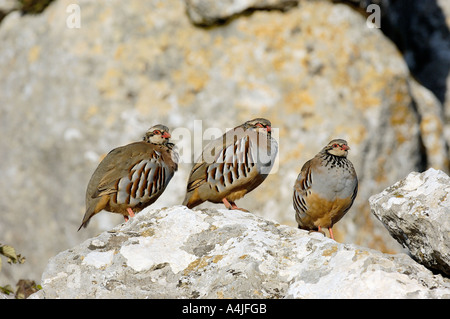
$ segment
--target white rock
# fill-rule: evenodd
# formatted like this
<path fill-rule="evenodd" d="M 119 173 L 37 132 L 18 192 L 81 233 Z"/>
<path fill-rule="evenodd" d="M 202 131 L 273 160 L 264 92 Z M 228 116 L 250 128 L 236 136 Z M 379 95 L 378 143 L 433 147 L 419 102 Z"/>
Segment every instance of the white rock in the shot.
<path fill-rule="evenodd" d="M 188 253 L 180 248 L 189 237 L 204 230 L 209 227 L 208 223 L 203 222 L 203 218 L 207 216 L 187 209 L 177 208 L 165 211 L 167 215 L 156 230 L 156 233 L 149 237 L 141 237 L 135 242 L 121 247 L 120 252 L 127 261 L 127 265 L 137 271 L 141 271 L 148 270 L 154 266 L 165 262 L 169 264 L 173 272 L 177 273 L 186 268 L 192 262 L 196 259 L 196 256 Z M 180 224 L 179 220 L 185 220 L 186 222 Z"/>
<path fill-rule="evenodd" d="M 280 132 L 279 168 L 256 190 L 238 202 L 239 206 L 285 225 L 295 226 L 294 210 L 292 206 L 292 187 L 301 166 L 334 137 L 346 138 L 351 146 L 350 158 L 358 172 L 360 187 L 356 201 L 348 213 L 336 226 L 335 235 L 343 241 L 388 251 L 401 251 L 401 247 L 369 212 L 368 198 L 415 170 L 445 162 L 448 156 L 440 135 L 438 114 L 441 107 L 416 90 L 403 57 L 393 43 L 379 30 L 367 28 L 365 18 L 347 6 L 326 1 L 302 1 L 300 5 L 284 12 L 265 9 L 293 4 L 293 0 L 233 0 L 227 1 L 191 0 L 187 9 L 184 1 L 175 0 L 121 1 L 77 1 L 81 8 L 81 29 L 67 28 L 68 10 L 74 0 L 57 0 L 40 15 L 22 15 L 17 11 L 11 13 L 2 21 L 0 29 L 0 77 L 2 116 L 0 147 L 3 151 L 0 164 L 0 201 L 4 212 L 0 226 L 2 237 L 11 244 L 25 242 L 21 251 L 30 261 L 14 269 L 8 282 L 16 282 L 21 278 L 39 278 L 51 255 L 74 246 L 123 221 L 118 214 L 101 213 L 92 220 L 88 228 L 76 233 L 85 211 L 84 201 L 86 186 L 100 159 L 114 147 L 138 140 L 150 125 L 160 123 L 192 134 L 178 140 L 185 159 L 166 190 L 152 208 L 182 204 L 186 189 L 186 180 L 192 165 L 188 146 L 202 145 L 195 142 L 196 123 L 203 123 L 200 137 L 208 129 L 225 130 L 257 116 L 267 117 Z M 234 19 L 219 27 L 206 29 L 193 26 L 185 11 L 199 7 L 198 13 Z M 250 15 L 233 16 L 249 8 L 263 8 Z M 23 233 L 34 240 L 23 241 Z"/>
<path fill-rule="evenodd" d="M 97 268 L 101 268 L 106 266 L 110 264 L 112 261 L 114 255 L 114 251 L 112 249 L 111 251 L 103 252 L 98 252 L 94 251 L 88 254 L 87 255 L 83 260 L 82 264 L 84 265 L 88 265 L 93 266 Z"/>
<path fill-rule="evenodd" d="M 442 272 L 448 275 L 450 274 L 450 195 L 450 177 L 442 171 L 430 168 L 424 173 L 411 173 L 403 180 L 386 189 L 379 194 L 372 196 L 369 200 L 373 214 L 384 224 L 394 238 L 411 252 L 413 257 L 428 267 Z"/>
<path fill-rule="evenodd" d="M 427 298 L 450 298 L 450 280 L 440 275 L 436 275 L 404 254 L 389 255 L 354 245 L 341 244 L 317 234 L 282 225 L 257 217 L 251 213 L 215 209 L 191 210 L 183 206 L 175 206 L 170 208 L 156 209 L 145 209 L 128 222 L 59 254 L 51 259 L 42 277 L 43 289 L 32 295 L 32 298 L 137 298 L 404 298 L 408 297 Z"/>

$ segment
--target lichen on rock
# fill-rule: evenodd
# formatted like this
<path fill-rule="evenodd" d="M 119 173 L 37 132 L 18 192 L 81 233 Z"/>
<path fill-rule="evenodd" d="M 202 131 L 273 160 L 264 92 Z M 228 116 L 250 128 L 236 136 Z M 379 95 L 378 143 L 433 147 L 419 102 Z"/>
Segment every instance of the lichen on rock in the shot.
<path fill-rule="evenodd" d="M 42 279 L 42 289 L 31 298 L 154 298 L 392 298 L 443 298 L 450 297 L 450 280 L 436 275 L 404 254 L 390 255 L 355 245 L 338 243 L 318 233 L 312 233 L 276 223 L 256 216 L 252 213 L 219 209 L 190 210 L 183 205 L 160 209 L 145 209 L 130 221 L 57 255 L 50 260 Z"/>
<path fill-rule="evenodd" d="M 450 276 L 450 176 L 439 170 L 429 169 L 422 173 L 415 172 L 411 173 L 404 179 L 387 188 L 382 192 L 369 198 L 373 214 L 384 224 L 394 238 L 406 248 L 416 260 L 430 268 Z"/>

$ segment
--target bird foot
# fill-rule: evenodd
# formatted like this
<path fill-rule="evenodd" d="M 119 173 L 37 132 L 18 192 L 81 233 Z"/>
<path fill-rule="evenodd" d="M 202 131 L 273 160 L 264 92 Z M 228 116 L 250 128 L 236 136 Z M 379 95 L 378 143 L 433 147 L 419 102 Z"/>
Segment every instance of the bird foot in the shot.
<path fill-rule="evenodd" d="M 223 198 L 222 201 L 227 209 L 232 210 L 240 210 L 244 212 L 249 212 L 249 211 L 243 208 L 239 208 L 233 201 L 229 201 L 225 198 Z"/>
<path fill-rule="evenodd" d="M 135 215 L 132 209 L 131 208 L 127 208 L 127 211 L 129 215 L 127 216 L 128 215 L 124 215 L 124 220 L 127 222 L 128 221 L 130 217 L 135 217 Z"/>

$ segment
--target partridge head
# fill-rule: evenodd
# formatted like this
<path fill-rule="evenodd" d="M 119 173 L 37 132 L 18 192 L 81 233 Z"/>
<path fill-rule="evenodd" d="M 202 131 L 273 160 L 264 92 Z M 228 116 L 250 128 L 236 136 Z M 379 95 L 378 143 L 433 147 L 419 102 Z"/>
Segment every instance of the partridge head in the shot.
<path fill-rule="evenodd" d="M 201 156 L 191 170 L 187 185 L 187 192 L 183 204 L 190 208 L 197 206 L 206 201 L 214 203 L 222 203 L 229 209 L 239 209 L 234 202 L 256 188 L 263 182 L 270 172 L 274 163 L 278 149 L 278 145 L 271 135 L 271 122 L 263 118 L 257 118 L 246 122 L 225 133 L 222 137 L 213 140 L 205 146 Z"/>
<path fill-rule="evenodd" d="M 296 218 L 299 228 L 313 231 L 316 230 L 321 231 L 321 228 L 328 228 L 331 238 L 335 239 L 332 230 L 333 225 L 341 219 L 351 207 L 356 197 L 358 188 L 358 181 L 356 173 L 352 163 L 347 158 L 348 152 L 350 148 L 345 140 L 341 139 L 334 139 L 327 144 L 316 156 L 304 164 L 298 177 L 294 185 L 293 204 L 296 214 Z"/>
<path fill-rule="evenodd" d="M 174 148 L 174 144 L 168 142 L 171 136 L 166 126 L 159 124 L 150 128 L 145 134 L 142 141 L 133 143 L 114 149 L 108 153 L 95 170 L 88 184 L 86 194 L 86 211 L 79 229 L 86 227 L 93 216 L 103 210 L 124 215 L 125 221 L 156 201 L 164 191 L 178 167 L 178 155 Z"/>

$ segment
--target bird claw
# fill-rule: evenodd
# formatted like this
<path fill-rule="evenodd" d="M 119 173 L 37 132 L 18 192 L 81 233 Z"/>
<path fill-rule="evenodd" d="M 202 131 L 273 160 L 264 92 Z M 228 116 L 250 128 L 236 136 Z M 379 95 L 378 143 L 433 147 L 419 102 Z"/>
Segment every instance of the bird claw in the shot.
<path fill-rule="evenodd" d="M 249 212 L 248 210 L 241 208 L 237 207 L 237 205 L 232 201 L 230 201 L 225 198 L 222 201 L 227 209 L 232 210 L 240 210 L 245 212 Z"/>
<path fill-rule="evenodd" d="M 135 217 L 135 214 L 131 208 L 127 208 L 127 211 L 129 215 L 124 215 L 124 219 L 126 223 L 130 218 Z"/>

